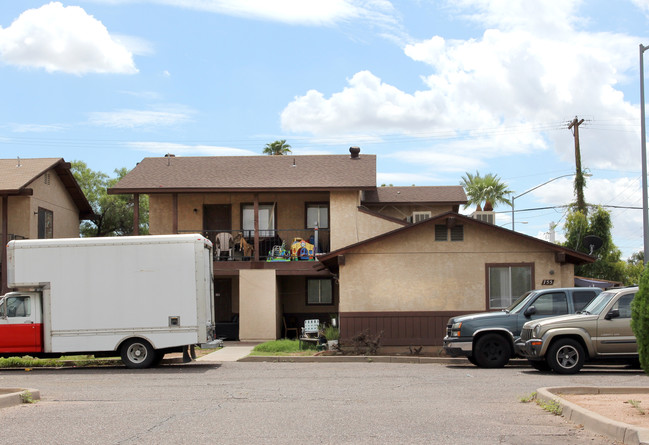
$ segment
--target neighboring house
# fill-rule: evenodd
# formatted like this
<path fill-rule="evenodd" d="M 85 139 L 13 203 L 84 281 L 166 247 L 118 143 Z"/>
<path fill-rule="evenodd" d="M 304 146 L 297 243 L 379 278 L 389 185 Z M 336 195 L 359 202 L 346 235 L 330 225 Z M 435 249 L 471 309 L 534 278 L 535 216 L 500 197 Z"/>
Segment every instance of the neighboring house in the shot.
<path fill-rule="evenodd" d="M 319 257 L 323 266 L 338 276 L 339 311 L 342 336 L 350 337 L 368 328 L 374 336 L 382 331 L 382 344 L 388 346 L 439 346 L 444 335 L 448 318 L 460 314 L 505 308 L 528 289 L 550 287 L 572 287 L 574 282 L 574 265 L 593 262 L 594 258 L 579 252 L 452 212 L 448 212 L 339 249 Z"/>
<path fill-rule="evenodd" d="M 79 225 L 81 219 L 85 219 L 92 215 L 92 209 L 85 196 L 71 172 L 71 165 L 60 158 L 18 159 L 0 159 L 0 195 L 2 202 L 0 208 L 2 251 L 0 258 L 2 262 L 2 290 L 6 291 L 6 274 L 5 249 L 8 241 L 14 239 L 58 238 L 79 237 Z"/>
<path fill-rule="evenodd" d="M 283 336 L 283 327 L 301 327 L 305 319 L 319 318 L 322 322 L 339 316 L 343 338 L 360 332 L 357 328 L 377 325 L 356 320 L 375 320 L 389 312 L 399 312 L 407 318 L 417 319 L 419 312 L 444 314 L 488 309 L 485 298 L 485 264 L 502 265 L 506 272 L 511 264 L 523 264 L 537 278 L 548 273 L 552 263 L 554 286 L 567 285 L 573 278 L 572 261 L 587 262 L 592 258 L 545 242 L 461 216 L 456 212 L 468 201 L 461 186 L 437 187 L 376 187 L 376 157 L 351 148 L 351 155 L 199 157 L 146 158 L 107 192 L 117 194 L 149 195 L 150 234 L 200 232 L 215 243 L 215 319 L 228 332 L 235 319 L 240 340 L 268 340 Z M 384 344 L 441 344 L 443 325 L 436 324 L 425 332 L 386 333 Z M 316 246 L 318 260 L 268 261 L 282 244 L 289 251 L 296 238 Z M 448 240 L 440 244 L 442 230 L 437 226 L 444 226 Z M 536 278 L 526 283 L 526 290 L 537 285 Z M 447 221 L 461 222 L 453 229 Z M 398 320 L 404 328 L 412 321 Z"/>

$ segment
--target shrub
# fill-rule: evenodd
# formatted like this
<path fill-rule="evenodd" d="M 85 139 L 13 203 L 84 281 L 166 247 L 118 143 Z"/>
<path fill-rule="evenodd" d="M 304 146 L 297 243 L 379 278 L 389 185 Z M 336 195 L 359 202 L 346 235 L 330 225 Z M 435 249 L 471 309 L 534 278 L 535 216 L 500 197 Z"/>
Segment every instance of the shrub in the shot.
<path fill-rule="evenodd" d="M 640 364 L 645 373 L 649 374 L 649 268 L 645 268 L 640 278 L 639 289 L 634 298 L 631 306 L 632 314 L 631 327 L 636 337 L 639 356 Z"/>

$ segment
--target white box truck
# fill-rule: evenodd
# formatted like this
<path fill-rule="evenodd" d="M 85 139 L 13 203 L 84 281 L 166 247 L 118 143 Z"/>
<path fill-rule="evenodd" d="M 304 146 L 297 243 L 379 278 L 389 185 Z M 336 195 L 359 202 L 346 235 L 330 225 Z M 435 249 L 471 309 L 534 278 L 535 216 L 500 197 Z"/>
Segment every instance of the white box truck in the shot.
<path fill-rule="evenodd" d="M 199 234 L 175 235 L 10 241 L 7 247 L 7 285 L 15 290 L 0 297 L 0 356 L 30 355 L 40 357 L 52 357 L 82 353 L 101 357 L 119 355 L 128 368 L 144 368 L 158 364 L 167 352 L 184 352 L 186 359 L 194 345 L 215 346 L 212 303 L 213 299 L 212 243 Z"/>

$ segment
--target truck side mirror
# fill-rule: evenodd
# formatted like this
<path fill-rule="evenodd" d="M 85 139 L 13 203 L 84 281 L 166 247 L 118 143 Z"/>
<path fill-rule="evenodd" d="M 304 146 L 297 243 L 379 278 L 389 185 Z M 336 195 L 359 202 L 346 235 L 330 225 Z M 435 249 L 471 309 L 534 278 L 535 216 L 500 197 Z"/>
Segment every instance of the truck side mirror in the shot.
<path fill-rule="evenodd" d="M 608 320 L 620 317 L 620 314 L 619 309 L 612 309 L 606 314 L 605 319 Z"/>
<path fill-rule="evenodd" d="M 536 309 L 534 305 L 532 305 L 525 310 L 524 315 L 524 316 L 529 317 L 532 315 L 533 315 L 536 313 Z"/>

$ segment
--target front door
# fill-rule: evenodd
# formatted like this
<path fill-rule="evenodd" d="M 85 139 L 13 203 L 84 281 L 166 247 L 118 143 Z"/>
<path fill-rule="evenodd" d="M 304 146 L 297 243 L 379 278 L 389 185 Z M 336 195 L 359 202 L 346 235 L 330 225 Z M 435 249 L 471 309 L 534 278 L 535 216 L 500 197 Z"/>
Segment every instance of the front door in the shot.
<path fill-rule="evenodd" d="M 6 297 L 0 301 L 0 353 L 19 352 L 42 352 L 42 325 L 40 322 L 40 307 L 37 303 L 35 296 L 13 294 Z"/>
<path fill-rule="evenodd" d="M 215 322 L 219 323 L 230 322 L 232 321 L 232 280 L 229 278 L 219 278 L 214 280 L 215 300 Z"/>

